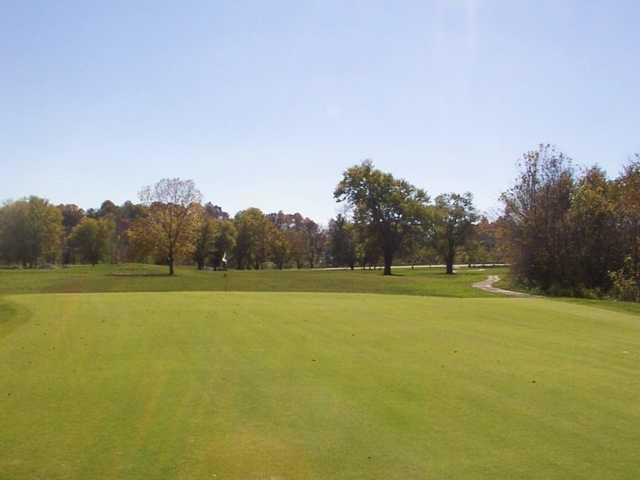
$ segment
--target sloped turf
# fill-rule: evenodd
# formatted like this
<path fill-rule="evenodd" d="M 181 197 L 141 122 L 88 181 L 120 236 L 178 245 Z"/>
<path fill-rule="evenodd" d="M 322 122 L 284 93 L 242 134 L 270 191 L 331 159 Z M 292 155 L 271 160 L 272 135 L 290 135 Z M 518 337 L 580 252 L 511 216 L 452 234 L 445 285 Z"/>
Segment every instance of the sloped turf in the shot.
<path fill-rule="evenodd" d="M 544 299 L 446 298 L 371 294 L 180 292 L 10 295 L 0 299 L 0 479 L 264 479 L 553 478 L 636 479 L 640 468 L 640 319 L 630 314 Z"/>

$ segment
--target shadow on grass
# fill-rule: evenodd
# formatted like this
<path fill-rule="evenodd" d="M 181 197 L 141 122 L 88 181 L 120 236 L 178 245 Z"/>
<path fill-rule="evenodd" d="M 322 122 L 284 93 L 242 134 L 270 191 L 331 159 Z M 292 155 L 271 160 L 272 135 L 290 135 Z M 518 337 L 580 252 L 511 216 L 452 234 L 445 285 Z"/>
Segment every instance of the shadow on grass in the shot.
<path fill-rule="evenodd" d="M 28 309 L 17 304 L 4 299 L 0 299 L 0 339 L 6 336 L 21 325 L 27 322 L 31 316 L 31 311 Z"/>

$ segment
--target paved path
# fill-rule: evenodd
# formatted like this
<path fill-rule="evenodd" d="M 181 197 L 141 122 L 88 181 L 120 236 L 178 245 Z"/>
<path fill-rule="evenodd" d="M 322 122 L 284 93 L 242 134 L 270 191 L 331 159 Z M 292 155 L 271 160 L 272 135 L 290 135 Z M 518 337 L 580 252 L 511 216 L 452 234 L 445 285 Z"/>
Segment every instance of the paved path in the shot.
<path fill-rule="evenodd" d="M 444 268 L 447 266 L 443 264 L 422 264 L 413 266 L 409 265 L 393 265 L 391 270 L 398 269 L 409 269 L 413 268 L 417 269 L 430 268 Z M 481 271 L 485 267 L 505 267 L 510 264 L 496 263 L 487 263 L 485 264 L 472 264 L 471 268 L 476 271 Z M 317 270 L 347 270 L 351 268 L 347 267 L 325 267 L 314 269 Z M 453 269 L 469 268 L 468 264 L 455 264 Z M 379 271 L 383 269 L 383 265 L 379 265 L 376 267 Z M 362 266 L 356 266 L 354 270 L 362 270 Z M 366 270 L 370 269 L 367 265 Z M 294 268 L 289 270 L 295 270 Z"/>
<path fill-rule="evenodd" d="M 515 297 L 528 298 L 533 296 L 525 293 L 507 290 L 499 288 L 493 286 L 496 282 L 500 280 L 499 276 L 495 275 L 490 275 L 487 279 L 473 284 L 472 287 L 480 289 L 492 293 L 505 295 Z"/>

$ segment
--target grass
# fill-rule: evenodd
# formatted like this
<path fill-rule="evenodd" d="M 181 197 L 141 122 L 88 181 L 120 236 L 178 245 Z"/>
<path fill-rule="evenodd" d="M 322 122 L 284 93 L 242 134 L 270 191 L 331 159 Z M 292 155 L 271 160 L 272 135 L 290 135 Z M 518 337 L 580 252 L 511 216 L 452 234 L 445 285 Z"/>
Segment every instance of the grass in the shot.
<path fill-rule="evenodd" d="M 546 297 L 550 300 L 553 300 L 583 305 L 595 308 L 599 308 L 614 311 L 625 312 L 640 315 L 640 303 L 620 301 L 613 299 L 597 299 L 587 298 L 565 297 Z M 494 284 L 500 288 L 509 290 L 520 291 L 524 293 L 533 293 L 524 287 L 514 282 L 512 277 L 508 270 L 503 269 L 499 272 L 500 280 Z"/>
<path fill-rule="evenodd" d="M 283 479 L 540 478 L 551 479 L 584 478 L 635 479 L 640 468 L 640 375 L 640 318 L 630 313 L 553 300 L 482 297 L 467 287 L 477 274 L 469 272 L 450 280 L 437 272 L 411 272 L 391 279 L 379 291 L 412 295 L 210 291 L 83 293 L 26 293 L 41 290 L 114 291 L 147 285 L 152 289 L 195 289 L 197 285 L 219 285 L 221 275 L 181 270 L 177 279 L 133 276 L 156 271 L 131 267 L 124 281 L 106 266 L 95 271 L 1 272 L 0 289 L 14 291 L 0 298 L 0 479 Z M 330 289 L 335 281 L 343 288 L 375 289 L 374 281 L 386 282 L 377 272 L 231 272 L 231 278 L 244 279 L 256 288 L 282 290 L 300 282 L 306 288 Z M 441 297 L 422 297 L 423 292 L 439 293 Z"/>
<path fill-rule="evenodd" d="M 479 269 L 461 269 L 457 275 L 448 277 L 441 268 L 395 269 L 392 276 L 383 278 L 381 269 L 375 270 L 279 270 L 243 271 L 231 270 L 226 272 L 200 271 L 193 268 L 178 268 L 174 277 L 167 276 L 167 267 L 148 265 L 99 265 L 95 267 L 85 266 L 48 270 L 0 270 L 0 294 L 29 293 L 61 293 L 167 291 L 271 291 L 376 293 L 433 296 L 466 297 L 487 297 L 491 295 L 471 287 L 472 283 L 486 278 L 486 271 Z M 505 269 L 494 269 L 499 272 Z"/>

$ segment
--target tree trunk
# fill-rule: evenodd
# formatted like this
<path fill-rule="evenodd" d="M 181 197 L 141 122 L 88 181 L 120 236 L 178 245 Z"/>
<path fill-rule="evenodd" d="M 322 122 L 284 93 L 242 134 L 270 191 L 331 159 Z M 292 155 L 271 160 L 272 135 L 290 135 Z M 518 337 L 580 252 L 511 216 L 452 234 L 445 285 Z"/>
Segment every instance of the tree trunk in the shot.
<path fill-rule="evenodd" d="M 449 274 L 454 274 L 453 269 L 456 253 L 455 248 L 455 244 L 454 246 L 453 242 L 449 241 L 449 243 L 445 260 L 446 264 L 446 273 Z"/>
<path fill-rule="evenodd" d="M 448 254 L 445 260 L 446 264 L 446 273 L 449 274 L 453 274 L 454 272 L 454 268 L 455 254 Z"/>
<path fill-rule="evenodd" d="M 391 271 L 392 262 L 393 258 L 393 254 L 389 251 L 385 251 L 384 254 L 384 270 L 383 275 L 387 276 L 392 274 Z"/>
<path fill-rule="evenodd" d="M 168 258 L 169 268 L 169 275 L 172 276 L 174 275 L 174 259 L 172 255 L 171 254 Z"/>

